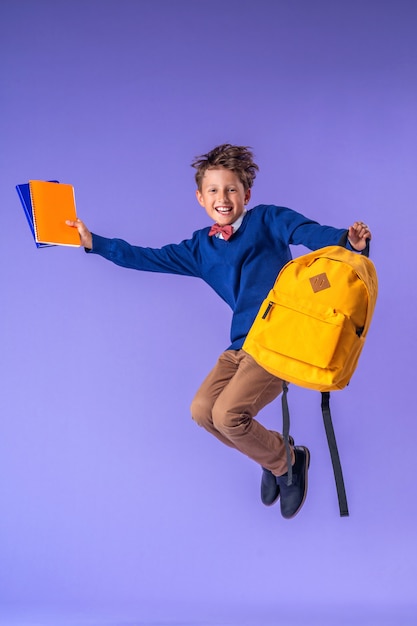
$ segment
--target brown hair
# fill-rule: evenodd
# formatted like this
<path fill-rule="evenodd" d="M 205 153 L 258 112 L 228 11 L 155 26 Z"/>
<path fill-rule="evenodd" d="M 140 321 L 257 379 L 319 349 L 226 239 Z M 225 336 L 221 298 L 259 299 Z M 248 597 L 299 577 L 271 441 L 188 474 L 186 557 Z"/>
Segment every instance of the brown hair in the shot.
<path fill-rule="evenodd" d="M 195 158 L 191 165 L 197 170 L 195 174 L 195 180 L 198 188 L 201 192 L 202 180 L 207 169 L 224 168 L 229 169 L 237 174 L 244 187 L 245 191 L 252 187 L 259 167 L 253 160 L 253 154 L 250 148 L 245 146 L 237 146 L 229 144 L 223 144 L 216 147 L 206 154 Z"/>

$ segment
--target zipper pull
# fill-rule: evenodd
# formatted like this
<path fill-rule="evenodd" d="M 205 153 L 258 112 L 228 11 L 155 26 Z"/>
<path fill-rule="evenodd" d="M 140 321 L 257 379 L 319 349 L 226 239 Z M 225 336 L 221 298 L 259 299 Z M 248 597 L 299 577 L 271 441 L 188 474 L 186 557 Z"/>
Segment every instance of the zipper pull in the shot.
<path fill-rule="evenodd" d="M 274 304 L 274 303 L 270 301 L 268 304 L 266 309 L 262 316 L 262 319 L 266 319 L 270 311 Z"/>

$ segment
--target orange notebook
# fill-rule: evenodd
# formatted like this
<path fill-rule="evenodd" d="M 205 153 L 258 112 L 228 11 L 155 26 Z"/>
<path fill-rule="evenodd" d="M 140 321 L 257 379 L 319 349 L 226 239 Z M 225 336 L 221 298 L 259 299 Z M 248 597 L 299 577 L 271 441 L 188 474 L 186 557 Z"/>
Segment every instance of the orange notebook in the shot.
<path fill-rule="evenodd" d="M 32 208 L 35 237 L 36 242 L 44 244 L 75 246 L 80 246 L 80 238 L 77 229 L 70 227 L 65 224 L 66 220 L 77 220 L 74 190 L 72 185 L 59 183 L 34 180 L 30 180 L 29 184 Z"/>

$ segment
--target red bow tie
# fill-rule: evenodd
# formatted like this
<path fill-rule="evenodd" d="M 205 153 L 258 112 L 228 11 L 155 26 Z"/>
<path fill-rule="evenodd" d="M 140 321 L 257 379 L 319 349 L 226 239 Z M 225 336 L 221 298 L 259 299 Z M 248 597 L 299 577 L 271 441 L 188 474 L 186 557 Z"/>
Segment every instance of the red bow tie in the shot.
<path fill-rule="evenodd" d="M 209 232 L 209 236 L 212 236 L 221 233 L 223 237 L 226 241 L 232 236 L 233 232 L 233 227 L 230 225 L 220 226 L 219 224 L 215 223 L 211 228 Z"/>

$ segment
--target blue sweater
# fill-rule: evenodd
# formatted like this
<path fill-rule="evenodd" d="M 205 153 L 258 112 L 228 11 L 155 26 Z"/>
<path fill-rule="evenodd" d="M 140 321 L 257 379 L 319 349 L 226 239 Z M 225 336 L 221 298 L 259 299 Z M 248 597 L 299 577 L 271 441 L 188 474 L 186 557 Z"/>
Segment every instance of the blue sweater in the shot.
<path fill-rule="evenodd" d="M 228 241 L 208 235 L 210 227 L 199 230 L 189 239 L 157 249 L 134 246 L 120 239 L 109 239 L 93 234 L 93 252 L 121 266 L 139 270 L 194 276 L 203 279 L 231 307 L 233 314 L 231 329 L 231 344 L 228 349 L 240 349 L 262 303 L 273 285 L 280 270 L 291 258 L 290 244 L 301 244 L 312 250 L 337 244 L 346 230 L 321 225 L 288 208 L 271 205 L 259 205 L 246 213 L 239 229 Z"/>

